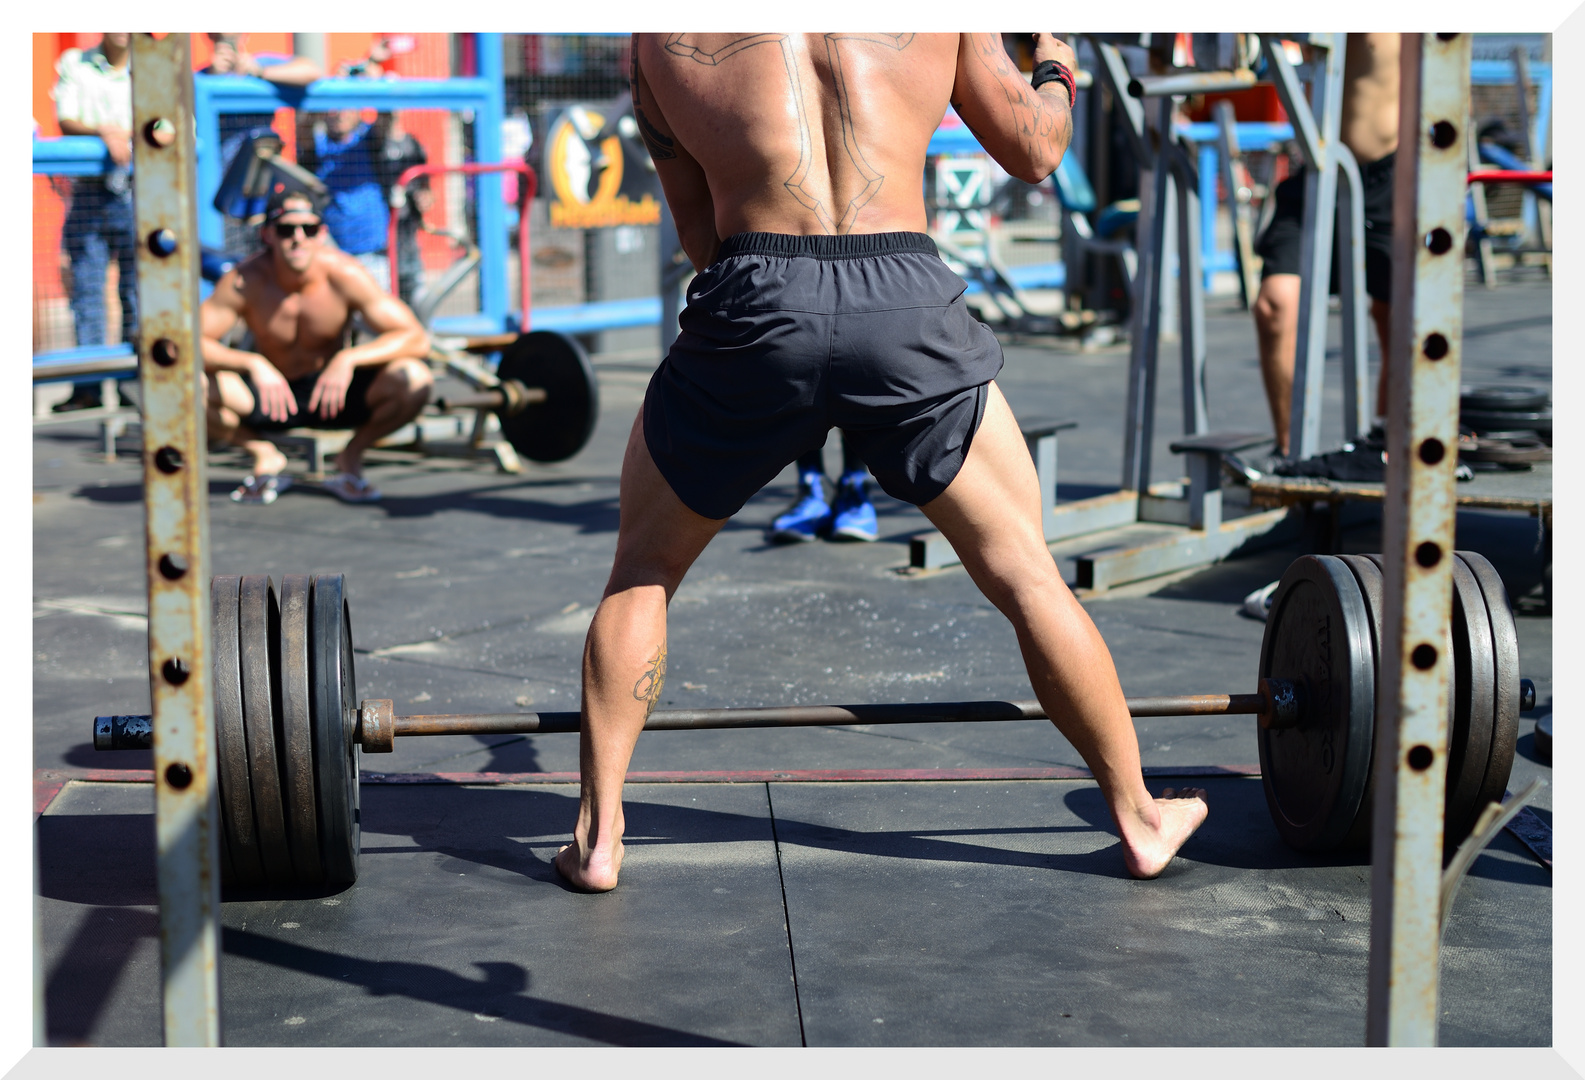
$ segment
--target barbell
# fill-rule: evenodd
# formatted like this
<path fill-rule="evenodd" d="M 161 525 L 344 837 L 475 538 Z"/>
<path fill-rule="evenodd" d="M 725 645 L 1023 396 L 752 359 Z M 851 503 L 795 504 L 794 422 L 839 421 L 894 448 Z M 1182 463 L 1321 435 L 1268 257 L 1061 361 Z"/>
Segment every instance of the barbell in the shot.
<path fill-rule="evenodd" d="M 513 335 L 492 335 L 456 340 L 438 339 L 437 348 L 457 347 L 462 351 L 481 352 L 502 351 L 495 376 L 499 383 L 465 395 L 439 399 L 434 403 L 443 412 L 465 407 L 494 413 L 499 419 L 503 438 L 526 458 L 543 463 L 566 460 L 582 449 L 593 433 L 599 413 L 598 384 L 586 352 L 573 337 L 554 331 L 543 330 Z"/>
<path fill-rule="evenodd" d="M 356 701 L 350 618 L 343 575 L 283 575 L 278 592 L 268 575 L 216 576 L 211 582 L 215 712 L 223 881 L 228 887 L 276 889 L 353 882 L 358 874 L 360 753 L 392 752 L 397 737 L 552 733 L 579 731 L 578 712 L 396 716 L 390 699 Z M 1383 605 L 1380 556 L 1302 556 L 1288 567 L 1273 597 L 1260 653 L 1256 693 L 1127 698 L 1131 716 L 1256 715 L 1262 782 L 1271 816 L 1283 841 L 1300 850 L 1321 852 L 1361 847 L 1368 842 L 1376 764 L 1373 759 Z M 1469 834 L 1481 809 L 1504 793 L 1513 760 L 1519 712 L 1534 705 L 1534 685 L 1518 677 L 1517 636 L 1505 589 L 1488 560 L 1470 551 L 1455 553 L 1453 612 L 1446 644 L 1455 666 L 1449 706 L 1444 846 L 1450 851 Z M 673 730 L 1046 719 L 1036 701 L 971 701 L 655 711 L 644 730 Z M 150 748 L 151 716 L 96 716 L 93 743 L 98 750 Z"/>

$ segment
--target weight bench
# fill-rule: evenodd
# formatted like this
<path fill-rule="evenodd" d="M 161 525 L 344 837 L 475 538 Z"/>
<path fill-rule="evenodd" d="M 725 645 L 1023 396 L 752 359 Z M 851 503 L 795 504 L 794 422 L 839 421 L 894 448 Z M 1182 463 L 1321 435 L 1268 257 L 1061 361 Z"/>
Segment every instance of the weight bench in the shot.
<path fill-rule="evenodd" d="M 1186 525 L 1191 528 L 1209 531 L 1219 529 L 1222 522 L 1221 478 L 1224 460 L 1228 455 L 1272 440 L 1272 435 L 1264 432 L 1220 432 L 1189 436 L 1170 443 L 1170 451 L 1185 454 L 1189 483 L 1187 494 L 1178 499 L 1141 494 L 1140 520 Z"/>

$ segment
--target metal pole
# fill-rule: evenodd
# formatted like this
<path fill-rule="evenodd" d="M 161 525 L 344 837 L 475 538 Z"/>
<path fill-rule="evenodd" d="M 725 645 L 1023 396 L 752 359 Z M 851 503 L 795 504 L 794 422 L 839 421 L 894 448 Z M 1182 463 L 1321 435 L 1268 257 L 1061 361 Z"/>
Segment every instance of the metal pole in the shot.
<path fill-rule="evenodd" d="M 1392 326 L 1388 390 L 1388 458 L 1384 512 L 1384 610 L 1375 753 L 1378 764 L 1372 840 L 1372 916 L 1365 1039 L 1369 1045 L 1435 1046 L 1437 1032 L 1439 931 L 1448 699 L 1454 659 L 1449 654 L 1461 335 L 1471 40 L 1469 34 L 1405 35 L 1400 58 L 1400 133 L 1394 195 Z"/>
<path fill-rule="evenodd" d="M 150 676 L 153 711 L 158 892 L 160 911 L 164 1038 L 167 1045 L 214 1046 L 220 1042 L 218 826 L 211 683 L 206 431 L 198 317 L 199 257 L 194 129 L 194 93 L 188 34 L 136 35 L 132 42 L 136 232 L 146 520 Z"/>
<path fill-rule="evenodd" d="M 1368 431 L 1371 417 L 1368 382 L 1366 315 L 1368 304 L 1365 291 L 1364 262 L 1364 214 L 1362 181 L 1356 160 L 1348 147 L 1339 142 L 1331 148 L 1339 171 L 1337 193 L 1338 219 L 1344 228 L 1333 238 L 1339 249 L 1339 292 L 1342 316 L 1343 420 L 1345 442 L 1353 442 Z M 1376 409 L 1382 409 L 1386 403 L 1376 402 Z"/>
<path fill-rule="evenodd" d="M 1329 285 L 1336 200 L 1337 173 L 1330 149 L 1337 143 L 1340 126 L 1345 34 L 1311 35 L 1311 45 L 1324 52 L 1313 79 L 1310 106 L 1301 112 L 1304 97 L 1294 91 L 1298 84 L 1279 42 L 1270 42 L 1267 53 L 1278 75 L 1276 86 L 1296 130 L 1305 161 L 1305 204 L 1301 240 L 1301 285 L 1292 392 L 1289 454 L 1295 461 L 1314 456 L 1319 450 Z"/>
<path fill-rule="evenodd" d="M 1136 236 L 1141 243 L 1132 318 L 1122 489 L 1145 492 L 1149 488 L 1155 400 L 1155 384 L 1162 319 L 1162 290 L 1166 243 L 1166 210 L 1171 197 L 1170 172 L 1163 154 L 1159 151 L 1141 165 L 1139 194 L 1141 205 L 1136 224 Z M 1170 110 L 1171 99 L 1163 99 Z"/>
<path fill-rule="evenodd" d="M 1209 429 L 1205 391 L 1206 359 L 1201 237 L 1201 204 L 1198 178 L 1188 154 L 1174 141 L 1166 145 L 1177 187 L 1176 222 L 1179 279 L 1178 283 L 1183 431 L 1185 435 L 1201 434 Z"/>

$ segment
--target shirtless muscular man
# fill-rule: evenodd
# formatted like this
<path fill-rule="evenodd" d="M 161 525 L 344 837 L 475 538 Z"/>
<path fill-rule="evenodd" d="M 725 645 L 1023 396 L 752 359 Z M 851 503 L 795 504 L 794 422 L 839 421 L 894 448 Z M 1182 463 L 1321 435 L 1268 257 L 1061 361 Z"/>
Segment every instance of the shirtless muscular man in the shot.
<path fill-rule="evenodd" d="M 664 684 L 667 604 L 691 564 L 730 516 L 787 465 L 841 428 L 883 490 L 919 507 L 952 544 L 975 583 L 1013 623 L 1035 694 L 1094 773 L 1121 836 L 1124 865 L 1136 877 L 1156 876 L 1208 813 L 1199 788 L 1153 799 L 1144 783 L 1134 729 L 1107 646 L 1060 576 L 1041 532 L 1041 492 L 1016 420 L 993 380 L 1003 363 L 999 343 L 963 304 L 965 285 L 941 260 L 926 230 L 922 179 L 926 148 L 949 103 L 1008 173 L 1034 184 L 1055 170 L 1071 136 L 1072 50 L 1049 34 L 1037 35 L 1034 84 L 1019 73 L 996 34 L 636 34 L 630 79 L 636 114 L 686 251 L 696 270 L 676 342 L 654 375 L 627 446 L 621 477 L 619 531 L 612 573 L 585 642 L 580 754 L 581 798 L 572 841 L 556 858 L 557 869 L 573 887 L 598 892 L 616 887 L 622 854 L 622 787 L 631 752 Z"/>
<path fill-rule="evenodd" d="M 260 433 L 296 426 L 356 429 L 352 438 L 336 459 L 337 473 L 322 485 L 345 502 L 369 502 L 381 496 L 362 476 L 362 454 L 377 441 L 415 418 L 427 402 L 433 379 L 425 362 L 429 337 L 409 307 L 385 292 L 353 256 L 325 247 L 322 220 L 307 196 L 291 191 L 271 196 L 262 229 L 264 250 L 225 274 L 201 308 L 202 349 L 207 379 L 209 437 L 244 447 L 253 458 L 253 472 L 232 496 L 236 501 L 270 503 L 285 486 L 283 453 Z M 241 318 L 253 335 L 256 353 L 232 348 L 221 341 Z M 357 345 L 346 344 L 355 314 L 378 336 Z"/>

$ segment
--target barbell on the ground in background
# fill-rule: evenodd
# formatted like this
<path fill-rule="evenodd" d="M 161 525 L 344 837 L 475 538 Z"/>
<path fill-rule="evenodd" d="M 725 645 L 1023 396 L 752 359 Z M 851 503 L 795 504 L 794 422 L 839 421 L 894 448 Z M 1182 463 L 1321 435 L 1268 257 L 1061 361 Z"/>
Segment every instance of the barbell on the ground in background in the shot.
<path fill-rule="evenodd" d="M 455 339 L 437 338 L 434 345 L 442 354 L 451 349 L 463 352 L 502 352 L 494 376 L 496 384 L 479 387 L 469 394 L 438 399 L 435 403 L 443 412 L 466 407 L 493 413 L 498 417 L 503 438 L 522 456 L 544 464 L 568 459 L 584 447 L 594 431 L 599 412 L 598 386 L 594 370 L 583 347 L 572 336 L 545 330 L 519 334 L 505 334 Z"/>
<path fill-rule="evenodd" d="M 350 622 L 341 575 L 284 575 L 278 593 L 267 575 L 213 578 L 214 691 L 224 881 L 249 888 L 350 883 L 358 875 L 358 752 L 391 752 L 396 737 L 577 732 L 578 712 L 395 716 L 391 700 L 355 701 Z M 1369 839 L 1377 685 L 1383 605 L 1379 556 L 1303 556 L 1290 565 L 1275 593 L 1260 653 L 1256 693 L 1129 698 L 1132 716 L 1256 715 L 1261 773 L 1270 813 L 1283 840 L 1299 850 L 1324 851 L 1363 847 Z M 1485 804 L 1501 799 L 1511 770 L 1520 712 L 1534 706 L 1534 686 L 1518 677 L 1517 637 L 1506 591 L 1487 559 L 1462 551 L 1455 556 L 1453 614 L 1446 643 L 1455 663 L 1449 705 L 1445 845 L 1450 852 L 1469 834 Z M 1046 718 L 1038 702 L 977 701 L 655 711 L 644 729 L 665 730 L 1030 720 Z M 149 748 L 153 740 L 149 716 L 95 717 L 94 746 L 101 750 Z"/>

